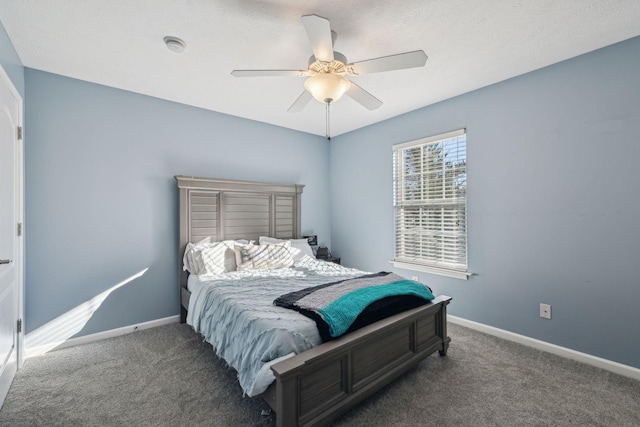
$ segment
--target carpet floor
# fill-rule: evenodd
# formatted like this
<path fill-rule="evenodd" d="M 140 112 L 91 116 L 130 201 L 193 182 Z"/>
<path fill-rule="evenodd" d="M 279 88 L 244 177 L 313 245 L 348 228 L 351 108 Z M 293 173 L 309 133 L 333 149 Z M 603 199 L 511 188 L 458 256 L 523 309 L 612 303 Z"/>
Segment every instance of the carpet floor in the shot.
<path fill-rule="evenodd" d="M 275 426 L 275 415 L 261 415 L 268 407 L 261 399 L 244 397 L 233 372 L 186 324 L 172 324 L 53 352 L 44 356 L 27 360 L 16 376 L 0 413 L 0 426 L 233 426 Z M 605 371 L 459 326 L 449 324 L 449 334 L 452 340 L 447 357 L 434 355 L 360 405 L 336 420 L 331 426 L 571 426 L 640 426 L 640 382 Z"/>

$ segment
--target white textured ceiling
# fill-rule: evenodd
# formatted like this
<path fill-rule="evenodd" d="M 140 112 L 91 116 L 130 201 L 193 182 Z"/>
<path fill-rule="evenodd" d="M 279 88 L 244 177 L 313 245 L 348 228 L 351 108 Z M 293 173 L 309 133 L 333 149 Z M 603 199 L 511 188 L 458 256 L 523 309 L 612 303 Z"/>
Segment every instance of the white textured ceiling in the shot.
<path fill-rule="evenodd" d="M 312 53 L 300 16 L 307 14 L 317 14 L 330 20 L 332 29 L 338 36 L 333 49 L 344 54 L 350 62 L 421 49 L 429 56 L 425 67 L 352 77 L 353 81 L 385 103 L 379 110 L 369 111 L 346 96 L 332 106 L 331 132 L 334 136 L 636 36 L 640 35 L 640 0 L 345 0 L 302 1 L 266 0 L 0 0 L 0 17 L 24 66 L 323 136 L 325 132 L 324 105 L 312 100 L 301 113 L 288 113 L 287 109 L 303 90 L 304 78 L 282 77 L 236 78 L 229 73 L 234 69 L 305 69 Z M 188 44 L 182 55 L 170 52 L 163 43 L 163 36 L 178 36 Z"/>

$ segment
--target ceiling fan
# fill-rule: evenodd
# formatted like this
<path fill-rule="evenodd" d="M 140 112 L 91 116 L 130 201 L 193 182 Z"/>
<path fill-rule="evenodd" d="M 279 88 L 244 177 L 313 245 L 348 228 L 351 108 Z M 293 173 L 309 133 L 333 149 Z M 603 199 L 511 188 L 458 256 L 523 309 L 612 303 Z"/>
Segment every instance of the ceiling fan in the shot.
<path fill-rule="evenodd" d="M 326 104 L 326 119 L 327 127 L 326 136 L 329 140 L 329 105 L 342 97 L 345 93 L 354 100 L 370 110 L 374 110 L 383 105 L 381 101 L 346 77 L 345 74 L 352 76 L 410 68 L 421 67 L 425 65 L 427 58 L 426 54 L 421 50 L 408 52 L 351 63 L 349 63 L 344 55 L 333 50 L 333 44 L 335 37 L 335 33 L 331 31 L 330 22 L 325 18 L 315 15 L 306 15 L 301 18 L 311 44 L 313 55 L 309 60 L 308 70 L 233 70 L 231 74 L 236 77 L 290 76 L 297 77 L 309 77 L 305 82 L 305 90 L 290 107 L 288 111 L 293 113 L 301 111 L 312 98 Z"/>

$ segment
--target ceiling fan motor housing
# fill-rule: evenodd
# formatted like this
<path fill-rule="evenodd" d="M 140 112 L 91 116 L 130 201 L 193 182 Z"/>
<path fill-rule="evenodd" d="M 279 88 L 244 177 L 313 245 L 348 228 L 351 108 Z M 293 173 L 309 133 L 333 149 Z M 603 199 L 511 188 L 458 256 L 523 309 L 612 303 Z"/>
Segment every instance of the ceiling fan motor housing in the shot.
<path fill-rule="evenodd" d="M 310 74 L 333 74 L 344 75 L 347 71 L 347 61 L 346 57 L 342 54 L 338 52 L 334 52 L 334 61 L 328 62 L 317 60 L 315 56 L 311 56 L 309 60 L 309 65 L 308 67 Z"/>

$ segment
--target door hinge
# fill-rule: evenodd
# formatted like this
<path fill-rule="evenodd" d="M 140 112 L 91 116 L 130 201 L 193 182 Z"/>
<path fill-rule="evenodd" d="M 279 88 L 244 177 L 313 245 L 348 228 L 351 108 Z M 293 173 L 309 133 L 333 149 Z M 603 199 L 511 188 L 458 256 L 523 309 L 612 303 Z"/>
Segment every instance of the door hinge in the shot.
<path fill-rule="evenodd" d="M 23 130 L 22 126 L 18 126 L 17 129 L 17 138 L 18 140 L 22 140 L 23 136 Z"/>
<path fill-rule="evenodd" d="M 17 333 L 21 333 L 22 331 L 22 319 L 18 319 L 17 322 Z"/>
<path fill-rule="evenodd" d="M 22 223 L 18 223 L 17 226 L 17 236 L 22 236 L 22 231 L 23 225 Z"/>

